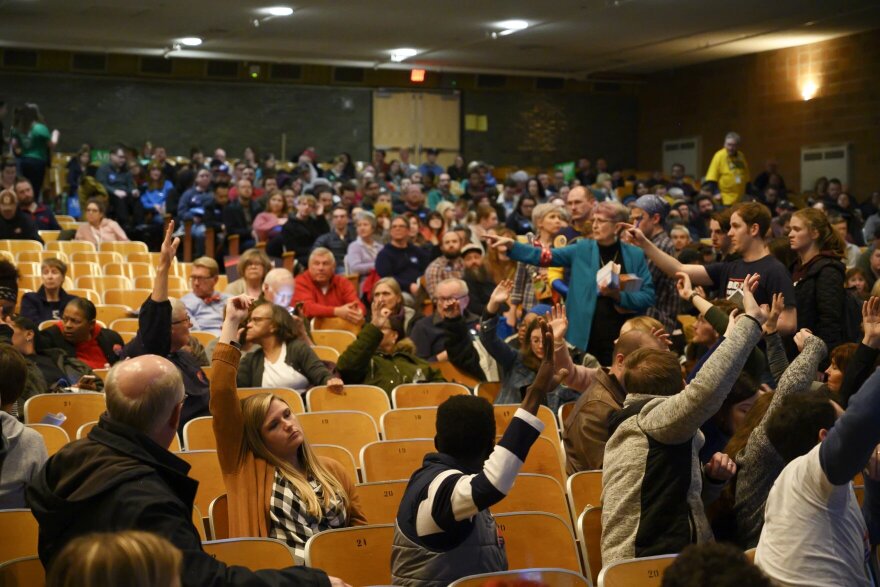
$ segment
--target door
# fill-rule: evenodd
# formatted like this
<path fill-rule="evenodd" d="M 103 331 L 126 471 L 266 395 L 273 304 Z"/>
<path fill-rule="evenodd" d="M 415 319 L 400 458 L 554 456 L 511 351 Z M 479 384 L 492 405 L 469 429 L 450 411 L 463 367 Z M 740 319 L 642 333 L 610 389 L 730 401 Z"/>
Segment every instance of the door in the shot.
<path fill-rule="evenodd" d="M 428 148 L 439 149 L 438 163 L 444 167 L 450 165 L 460 148 L 460 97 L 458 92 L 417 92 L 378 90 L 373 94 L 373 147 L 386 150 L 386 161 L 397 159 L 400 148 L 408 147 L 411 151 L 411 162 L 418 164 L 424 161 L 423 151 Z"/>

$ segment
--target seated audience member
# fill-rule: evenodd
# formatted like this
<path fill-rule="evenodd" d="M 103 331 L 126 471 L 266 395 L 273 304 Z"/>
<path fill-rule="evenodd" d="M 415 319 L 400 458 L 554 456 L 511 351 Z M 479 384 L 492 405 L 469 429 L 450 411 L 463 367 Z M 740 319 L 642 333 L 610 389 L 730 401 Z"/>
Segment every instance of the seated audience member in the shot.
<path fill-rule="evenodd" d="M 500 308 L 508 301 L 513 284 L 510 280 L 505 280 L 498 284 L 488 302 L 479 327 L 479 337 L 481 344 L 495 361 L 502 385 L 501 391 L 495 400 L 495 404 L 507 404 L 521 402 L 523 389 L 533 382 L 544 358 L 544 346 L 541 326 L 543 319 L 525 317 L 522 322 L 523 332 L 522 346 L 517 350 L 500 338 L 497 332 Z M 555 412 L 559 405 L 571 399 L 563 387 L 546 392 L 547 405 Z M 487 375 L 486 380 L 493 380 Z"/>
<path fill-rule="evenodd" d="M 354 273 L 364 277 L 375 269 L 376 258 L 383 245 L 377 239 L 377 223 L 376 218 L 372 213 L 364 211 L 355 215 L 355 226 L 357 238 L 349 244 L 344 260 L 344 265 L 349 273 Z"/>
<path fill-rule="evenodd" d="M 138 223 L 137 219 L 142 212 L 140 206 L 136 206 L 134 201 L 139 194 L 132 174 L 126 163 L 126 149 L 121 145 L 116 145 L 111 148 L 108 161 L 102 164 L 97 171 L 95 177 L 96 181 L 103 185 L 108 195 L 108 202 L 114 218 L 118 219 L 120 223 L 126 227 L 130 227 L 134 223 Z"/>
<path fill-rule="evenodd" d="M 169 167 L 170 175 L 164 171 L 162 163 L 154 161 L 148 165 L 148 178 L 144 187 L 144 191 L 139 200 L 145 216 L 149 217 L 153 223 L 163 223 L 166 209 L 166 203 L 169 194 L 174 188 L 173 183 L 170 179 L 174 177 L 173 167 Z"/>
<path fill-rule="evenodd" d="M 440 250 L 441 255 L 429 263 L 425 270 L 425 287 L 429 297 L 433 298 L 438 295 L 436 291 L 439 283 L 447 279 L 453 278 L 462 279 L 464 271 L 464 263 L 461 257 L 462 241 L 458 234 L 453 231 L 449 231 L 442 235 Z"/>
<path fill-rule="evenodd" d="M 192 338 L 190 334 L 192 323 L 186 307 L 181 300 L 168 300 L 168 277 L 180 240 L 172 237 L 174 226 L 173 220 L 166 229 L 155 274 L 153 289 L 150 296 L 143 302 L 138 315 L 138 332 L 135 338 L 127 344 L 124 350 L 126 357 L 135 357 L 148 354 L 167 358 L 180 372 L 186 394 L 180 417 L 180 429 L 193 418 L 210 415 L 208 409 L 209 393 L 207 376 L 201 367 L 201 361 L 190 348 Z"/>
<path fill-rule="evenodd" d="M 28 364 L 28 372 L 27 383 L 17 405 L 17 415 L 23 415 L 24 402 L 34 395 L 45 393 L 61 388 L 72 386 L 78 387 L 82 377 L 86 375 L 94 376 L 93 370 L 81 360 L 68 355 L 61 349 L 49 347 L 36 348 L 37 326 L 30 320 L 21 315 L 11 319 L 9 323 L 12 329 L 11 341 L 16 350 L 24 357 Z M 103 382 L 97 377 L 94 382 L 95 389 L 99 391 L 103 389 Z M 82 389 L 89 389 L 91 385 L 84 385 Z"/>
<path fill-rule="evenodd" d="M 247 250 L 255 245 L 252 228 L 255 217 L 261 212 L 260 204 L 252 199 L 253 193 L 253 188 L 250 182 L 246 180 L 239 180 L 238 185 L 238 199 L 230 201 L 222 209 L 222 223 L 226 229 L 227 236 L 239 235 L 241 249 Z M 231 199 L 231 192 L 228 193 Z"/>
<path fill-rule="evenodd" d="M 87 203 L 84 211 L 85 223 L 81 224 L 75 233 L 74 240 L 91 242 L 97 247 L 101 242 L 128 241 L 129 239 L 122 227 L 114 220 L 106 218 L 106 205 L 100 199 L 92 198 Z"/>
<path fill-rule="evenodd" d="M 466 284 L 463 280 L 456 278 L 442 280 L 437 287 L 435 301 L 435 312 L 431 315 L 418 318 L 414 321 L 410 336 L 416 347 L 416 353 L 419 357 L 431 361 L 441 361 L 448 360 L 446 332 L 443 323 L 446 319 L 462 318 L 468 328 L 475 328 L 479 321 L 479 316 L 467 312 L 468 296 L 468 289 Z M 449 343 L 458 344 L 462 342 L 458 340 L 450 340 Z"/>
<path fill-rule="evenodd" d="M 389 232 L 390 240 L 377 255 L 375 266 L 379 277 L 394 277 L 404 293 L 414 296 L 419 292 L 419 280 L 427 266 L 433 258 L 433 248 L 418 247 L 411 242 L 408 218 L 398 216 L 392 220 Z"/>
<path fill-rule="evenodd" d="M 97 312 L 94 304 L 87 299 L 74 297 L 66 304 L 60 322 L 40 332 L 41 344 L 63 350 L 67 355 L 79 359 L 93 369 L 105 368 L 116 363 L 120 358 L 124 344 L 120 335 L 114 331 L 97 324 Z"/>
<path fill-rule="evenodd" d="M 612 420 L 603 468 L 602 565 L 624 559 L 680 552 L 687 544 L 711 541 L 712 536 L 703 503 L 712 501 L 712 497 L 735 472 L 735 466 L 726 455 L 719 453 L 704 467 L 696 457 L 703 440 L 699 427 L 721 407 L 748 355 L 760 338 L 767 312 L 756 303 L 753 292 L 757 285 L 757 276 L 747 275 L 742 288 L 745 314 L 732 324 L 725 339 L 705 363 L 697 375 L 683 390 L 680 364 L 673 353 L 648 349 L 635 350 L 624 361 L 624 387 L 627 391 L 624 407 Z M 703 484 L 701 472 L 708 478 Z"/>
<path fill-rule="evenodd" d="M 526 235 L 527 233 L 535 231 L 531 219 L 532 213 L 538 202 L 537 198 L 529 194 L 523 194 L 518 200 L 512 213 L 507 215 L 505 226 L 519 235 Z"/>
<path fill-rule="evenodd" d="M 568 350 L 564 336 L 567 328 L 567 320 L 563 309 L 558 305 L 551 314 L 550 324 L 553 328 L 555 349 L 554 354 L 557 369 L 566 369 L 569 375 L 562 383 L 580 394 L 573 408 L 563 424 L 563 444 L 566 455 L 566 472 L 570 475 L 580 471 L 602 469 L 605 447 L 609 437 L 609 425 L 612 416 L 624 406 L 626 392 L 622 386 L 625 360 L 628 355 L 640 348 L 653 348 L 657 350 L 667 350 L 666 343 L 649 333 L 634 329 L 620 335 L 614 347 L 614 358 L 611 366 L 596 369 L 575 365 Z"/>
<path fill-rule="evenodd" d="M 323 211 L 319 211 L 316 199 L 310 195 L 302 195 L 297 198 L 296 205 L 296 211 L 283 226 L 280 237 L 272 240 L 267 248 L 267 253 L 274 256 L 281 256 L 279 244 L 283 246 L 284 251 L 294 251 L 296 259 L 301 261 L 307 259 L 312 248 L 318 237 L 329 231 L 329 226 L 324 216 Z"/>
<path fill-rule="evenodd" d="M 42 243 L 43 242 L 37 231 L 38 230 L 33 220 L 19 209 L 16 196 L 13 190 L 9 189 L 0 192 L 0 240 L 34 240 Z"/>
<path fill-rule="evenodd" d="M 262 249 L 247 249 L 239 258 L 237 265 L 237 271 L 239 278 L 232 282 L 225 288 L 224 293 L 231 296 L 246 294 L 253 298 L 258 298 L 262 291 L 263 282 L 267 274 L 273 267 L 272 262 Z"/>
<path fill-rule="evenodd" d="M 754 297 L 761 304 L 771 304 L 772 293 L 781 293 L 785 296 L 786 307 L 779 320 L 779 329 L 782 335 L 792 335 L 796 330 L 798 319 L 795 303 L 795 294 L 791 276 L 786 267 L 770 254 L 765 238 L 770 226 L 770 211 L 761 204 L 752 202 L 735 205 L 730 216 L 730 235 L 732 246 L 743 257 L 734 261 L 714 263 L 709 265 L 685 265 L 661 250 L 637 228 L 631 226 L 627 232 L 630 242 L 644 249 L 646 257 L 671 278 L 680 272 L 687 273 L 694 284 L 711 288 L 724 298 L 741 289 L 746 274 L 759 274 L 761 279 Z"/>
<path fill-rule="evenodd" d="M 18 351 L 10 345 L 3 343 L 0 347 L 0 371 L 4 379 L 0 392 L 0 450 L 0 510 L 22 508 L 26 508 L 25 491 L 47 459 L 47 450 L 41 435 L 37 432 L 22 425 L 12 413 L 25 387 L 28 374 L 27 363 Z"/>
<path fill-rule="evenodd" d="M 391 296 L 378 296 L 379 282 L 374 291 L 370 323 L 365 323 L 355 341 L 340 355 L 337 366 L 343 380 L 350 384 L 367 384 L 381 387 L 390 395 L 393 388 L 400 384 L 424 381 L 445 381 L 441 373 L 424 360 L 416 356 L 414 346 L 410 340 L 403 337 L 403 319 L 400 314 L 393 314 Z"/>
<path fill-rule="evenodd" d="M 845 414 L 824 396 L 816 394 L 789 395 L 767 422 L 767 437 L 786 464 L 768 495 L 764 512 L 764 522 L 755 556 L 755 563 L 778 585 L 840 585 L 869 587 L 874 584 L 869 562 L 871 546 L 880 540 L 878 533 L 878 443 L 880 439 L 880 428 L 876 424 L 880 414 L 880 372 L 874 372 L 851 399 Z M 865 502 L 860 509 L 851 480 L 864 469 Z"/>
<path fill-rule="evenodd" d="M 802 329 L 794 336 L 800 353 L 785 371 L 762 418 L 749 435 L 745 445 L 738 453 L 730 456 L 736 460 L 737 474 L 734 487 L 734 511 L 736 522 L 736 543 L 745 550 L 757 546 L 764 520 L 764 508 L 771 488 L 786 462 L 768 437 L 767 424 L 782 407 L 787 397 L 808 392 L 819 364 L 827 353 L 827 347 L 820 338 Z"/>
<path fill-rule="evenodd" d="M 575 346 L 593 355 L 603 364 L 611 364 L 614 341 L 626 317 L 625 313 L 644 313 L 655 301 L 653 282 L 643 253 L 631 245 L 619 241 L 618 230 L 630 216 L 629 210 L 621 204 L 607 201 L 599 204 L 593 213 L 593 238 L 580 240 L 569 246 L 553 249 L 542 249 L 516 242 L 504 237 L 489 237 L 493 247 L 507 246 L 511 259 L 542 267 L 556 266 L 571 268 L 570 288 L 579 294 L 568 299 L 568 317 L 572 324 L 566 339 Z M 596 272 L 610 261 L 621 265 L 620 274 L 634 274 L 642 280 L 639 291 L 625 291 L 609 283 L 597 284 Z"/>
<path fill-rule="evenodd" d="M 543 357 L 537 376 L 525 391 L 523 400 L 500 441 L 495 445 L 496 425 L 492 407 L 485 399 L 472 396 L 455 396 L 445 401 L 437 410 L 435 445 L 437 452 L 426 455 L 422 467 L 411 476 L 397 512 L 391 564 L 392 582 L 399 585 L 447 585 L 464 576 L 507 570 L 508 564 L 503 542 L 489 509 L 509 493 L 533 443 L 537 440 L 545 425 L 536 416 L 548 393 L 557 388 L 565 372 L 554 373 L 552 336 L 549 327 L 542 323 Z"/>
<path fill-rule="evenodd" d="M 303 313 L 305 318 L 337 316 L 354 324 L 362 323 L 364 317 L 365 309 L 350 281 L 346 278 L 336 273 L 336 263 L 333 253 L 328 249 L 319 247 L 313 250 L 308 259 L 308 269 L 295 277 L 295 288 L 293 298 L 293 304 L 303 303 Z"/>
<path fill-rule="evenodd" d="M 291 301 L 293 296 L 295 280 L 292 274 L 289 270 L 282 268 L 274 268 L 267 273 L 262 285 L 262 290 L 260 298 L 264 300 L 280 306 L 286 309 L 290 309 Z"/>
<path fill-rule="evenodd" d="M 857 267 L 852 267 L 846 271 L 846 277 L 845 288 L 850 289 L 857 297 L 863 301 L 867 299 L 870 295 L 870 289 L 868 285 L 868 280 L 863 270 Z"/>
<path fill-rule="evenodd" d="M 254 235 L 258 242 L 268 241 L 280 234 L 283 227 L 289 218 L 289 211 L 285 199 L 281 192 L 277 191 L 270 195 L 266 201 L 266 209 L 255 216 L 253 223 L 253 227 Z"/>
<path fill-rule="evenodd" d="M 379 299 L 383 307 L 390 311 L 389 317 L 400 319 L 402 326 L 402 333 L 410 332 L 416 319 L 416 313 L 414 309 L 405 305 L 403 294 L 397 281 L 392 277 L 385 277 L 376 281 L 371 292 L 371 300 Z"/>
<path fill-rule="evenodd" d="M 826 385 L 831 393 L 837 395 L 841 394 L 845 375 L 848 370 L 849 364 L 856 354 L 863 346 L 855 343 L 845 343 L 834 349 L 830 354 L 830 360 L 828 366 L 825 370 L 826 377 Z M 871 352 L 872 360 L 876 360 L 876 353 Z M 845 400 L 841 397 L 841 405 L 845 406 Z M 852 393 L 856 390 L 853 389 L 848 392 Z"/>
<path fill-rule="evenodd" d="M 56 219 L 53 211 L 43 204 L 35 202 L 34 190 L 29 180 L 25 178 L 18 178 L 15 183 L 15 192 L 17 197 L 19 208 L 32 219 L 38 230 L 60 230 L 61 228 Z"/>
<path fill-rule="evenodd" d="M 45 568 L 50 568 L 65 546 L 77 537 L 103 531 L 141 530 L 165 536 L 183 553 L 182 582 L 183 587 L 211 585 L 279 585 L 286 582 L 297 585 L 326 585 L 326 575 L 319 570 L 300 567 L 254 572 L 239 566 L 230 567 L 203 551 L 199 535 L 192 523 L 192 510 L 198 482 L 186 476 L 190 465 L 167 450 L 178 428 L 185 392 L 178 368 L 166 359 L 150 354 L 122 362 L 109 373 L 106 385 L 107 410 L 84 440 L 69 444 L 49 459 L 27 491 L 27 503 L 40 525 L 39 556 Z M 234 374 L 227 374 L 226 381 L 234 381 Z"/>
<path fill-rule="evenodd" d="M 301 338 L 294 318 L 282 306 L 264 302 L 255 304 L 246 325 L 245 341 L 259 346 L 256 350 L 242 358 L 238 372 L 238 386 L 243 387 L 280 387 L 291 388 L 303 394 L 310 388 L 319 385 L 342 386 L 342 380 L 333 378 L 322 361 L 315 355 L 306 338 Z"/>
<path fill-rule="evenodd" d="M 469 299 L 467 310 L 477 316 L 481 316 L 496 285 L 489 271 L 488 266 L 484 260 L 483 250 L 479 245 L 467 244 L 462 249 L 462 258 L 464 262 L 464 273 L 463 278 L 468 287 Z"/>
<path fill-rule="evenodd" d="M 214 418 L 214 430 L 230 506 L 229 526 L 230 536 L 254 536 L 280 539 L 292 548 L 298 564 L 304 563 L 304 546 L 310 537 L 324 530 L 366 524 L 353 483 L 338 462 L 314 455 L 290 406 L 282 399 L 269 393 L 258 394 L 241 401 L 237 395 L 235 381 L 242 381 L 242 373 L 237 371 L 241 352 L 236 348 L 239 328 L 247 318 L 250 302 L 246 296 L 238 296 L 227 301 L 226 317 L 212 362 L 214 373 L 211 388 L 211 412 Z M 262 315 L 261 308 L 274 309 L 266 303 L 253 311 Z M 257 350 L 249 359 L 263 354 Z M 282 315 L 288 315 L 275 305 Z"/>
<path fill-rule="evenodd" d="M 674 225 L 669 232 L 669 236 L 672 242 L 676 255 L 679 255 L 691 242 L 690 232 L 685 226 L 679 225 Z"/>
<path fill-rule="evenodd" d="M 219 267 L 216 261 L 208 257 L 201 257 L 193 261 L 192 273 L 189 278 L 192 284 L 192 291 L 183 296 L 181 300 L 186 308 L 195 330 L 206 331 L 218 335 L 223 321 L 223 312 L 225 301 L 229 298 L 228 294 L 217 292 L 215 288 L 218 281 Z"/>
<path fill-rule="evenodd" d="M 25 293 L 21 301 L 21 315 L 31 320 L 37 325 L 46 320 L 56 320 L 60 318 L 66 304 L 73 296 L 69 295 L 62 287 L 67 273 L 67 265 L 59 259 L 50 258 L 42 261 L 41 266 L 41 286 L 38 291 Z"/>
<path fill-rule="evenodd" d="M 343 207 L 339 206 L 331 210 L 331 229 L 326 233 L 318 237 L 314 244 L 315 248 L 323 247 L 331 251 L 335 260 L 337 272 L 344 272 L 346 254 L 349 247 L 354 241 L 357 236 L 355 229 L 349 222 L 349 212 Z"/>
<path fill-rule="evenodd" d="M 156 534 L 136 531 L 97 533 L 79 537 L 69 542 L 56 559 L 47 575 L 46 587 L 97 587 L 101 585 L 127 585 L 131 587 L 180 587 L 182 572 L 182 556 L 180 551 L 166 539 Z"/>
<path fill-rule="evenodd" d="M 672 565 L 663 572 L 662 587 L 744 587 L 774 587 L 771 582 L 761 570 L 751 563 L 742 551 L 732 545 L 708 543 L 688 546 L 678 555 Z"/>

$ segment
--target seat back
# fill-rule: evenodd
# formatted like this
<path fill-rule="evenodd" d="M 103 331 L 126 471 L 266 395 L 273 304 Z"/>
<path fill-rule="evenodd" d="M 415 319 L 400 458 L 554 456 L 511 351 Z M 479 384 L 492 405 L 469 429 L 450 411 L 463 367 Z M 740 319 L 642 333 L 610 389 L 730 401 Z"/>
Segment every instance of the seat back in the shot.
<path fill-rule="evenodd" d="M 68 265 L 67 276 L 75 280 L 78 278 L 85 276 L 102 276 L 103 272 L 101 266 L 96 263 L 90 262 L 73 262 Z"/>
<path fill-rule="evenodd" d="M 0 511 L 0 535 L 0 561 L 6 561 L 22 557 L 37 555 L 38 535 L 38 524 L 30 509 L 9 509 Z"/>
<path fill-rule="evenodd" d="M 119 253 L 110 251 L 98 252 L 93 252 L 79 251 L 71 254 L 70 258 L 72 262 L 77 263 L 82 262 L 95 263 L 102 267 L 104 267 L 112 263 L 124 263 L 126 260 Z M 109 274 L 116 274 L 114 273 L 106 273 Z"/>
<path fill-rule="evenodd" d="M 342 446 L 326 444 L 310 444 L 313 452 L 319 457 L 331 458 L 341 464 L 348 474 L 352 482 L 355 483 L 359 480 L 357 464 L 354 457 L 351 452 Z"/>
<path fill-rule="evenodd" d="M 407 485 L 408 480 L 398 480 L 396 481 L 384 481 L 359 484 L 357 490 L 363 512 L 367 520 L 376 524 L 394 524 L 401 500 Z"/>
<path fill-rule="evenodd" d="M 0 240 L 0 250 L 8 251 L 14 255 L 16 255 L 22 252 L 39 252 L 43 251 L 43 244 L 38 241 L 34 240 L 2 239 L 4 240 Z"/>
<path fill-rule="evenodd" d="M 133 280 L 138 277 L 146 276 L 153 277 L 155 273 L 154 267 L 148 263 L 127 261 L 123 263 L 109 263 L 103 266 L 104 275 L 118 275 L 125 276 Z"/>
<path fill-rule="evenodd" d="M 77 429 L 75 438 L 78 440 L 86 437 L 92 428 L 97 425 L 98 421 L 92 421 L 84 424 Z M 172 438 L 171 444 L 168 447 L 168 451 L 173 452 L 181 452 L 181 444 L 177 433 Z"/>
<path fill-rule="evenodd" d="M 458 383 L 472 389 L 480 382 L 479 380 L 457 368 L 454 364 L 447 360 L 448 361 L 438 361 L 432 365 L 440 371 L 446 381 L 451 382 Z"/>
<path fill-rule="evenodd" d="M 437 407 L 401 408 L 388 411 L 381 416 L 380 427 L 383 439 L 388 440 L 419 438 L 433 438 L 436 434 Z"/>
<path fill-rule="evenodd" d="M 436 451 L 433 438 L 423 438 L 372 442 L 363 447 L 360 453 L 361 471 L 365 482 L 398 480 L 407 479 L 421 466 L 425 455 Z"/>
<path fill-rule="evenodd" d="M 119 332 L 127 331 L 128 332 L 137 332 L 139 328 L 139 322 L 138 318 L 120 318 L 115 320 L 109 325 L 112 330 Z"/>
<path fill-rule="evenodd" d="M 326 346 L 317 345 L 312 347 L 312 350 L 320 360 L 334 363 L 338 362 L 340 354 L 336 349 Z"/>
<path fill-rule="evenodd" d="M 565 477 L 559 455 L 559 449 L 558 442 L 554 442 L 545 437 L 541 436 L 536 441 L 531 448 L 520 473 L 530 473 L 550 476 L 557 480 L 560 484 L 565 482 Z"/>
<path fill-rule="evenodd" d="M 591 471 L 582 471 L 574 474 L 569 477 L 566 482 L 566 491 L 571 504 L 572 519 L 577 518 L 586 506 L 601 506 L 602 482 L 602 470 L 593 470 Z"/>
<path fill-rule="evenodd" d="M 191 465 L 189 476 L 199 482 L 194 504 L 201 511 L 209 511 L 211 502 L 220 495 L 226 493 L 225 485 L 216 451 L 212 450 L 202 450 L 198 451 L 187 451 L 176 453 L 178 457 L 182 459 Z"/>
<path fill-rule="evenodd" d="M 228 539 L 207 541 L 202 544 L 204 552 L 229 565 L 242 566 L 254 571 L 264 569 L 283 569 L 295 565 L 295 559 L 292 551 L 283 541 L 270 538 L 232 538 Z"/>
<path fill-rule="evenodd" d="M 0 585 L 7 587 L 41 587 L 45 585 L 46 578 L 44 569 L 41 562 L 37 556 L 27 556 L 9 560 L 0 564 Z"/>
<path fill-rule="evenodd" d="M 556 417 L 548 407 L 543 405 L 539 407 L 537 415 L 544 425 L 544 429 L 540 435 L 554 442 L 558 442 L 560 437 Z M 496 425 L 496 433 L 500 435 L 506 430 L 520 405 L 516 404 L 499 404 L 493 406 L 494 410 Z"/>
<path fill-rule="evenodd" d="M 70 295 L 87 299 L 96 305 L 101 304 L 102 302 L 100 294 L 96 290 L 88 288 L 74 288 L 70 289 L 64 288 Z"/>
<path fill-rule="evenodd" d="M 237 393 L 240 399 L 244 399 L 253 395 L 264 393 L 271 393 L 285 400 L 295 414 L 301 414 L 305 412 L 305 406 L 301 395 L 293 389 L 287 388 L 244 387 L 237 389 Z M 209 371 L 203 368 L 210 379 Z"/>
<path fill-rule="evenodd" d="M 123 257 L 127 257 L 131 253 L 148 253 L 149 251 L 146 243 L 139 241 L 105 241 L 100 244 L 99 249 L 101 251 L 114 251 L 120 253 Z"/>
<path fill-rule="evenodd" d="M 392 391 L 392 403 L 394 408 L 438 406 L 450 397 L 457 395 L 470 395 L 470 391 L 465 386 L 455 383 L 448 383 L 439 382 L 435 383 L 407 383 L 396 386 Z"/>
<path fill-rule="evenodd" d="M 384 413 L 392 408 L 387 394 L 382 388 L 370 385 L 344 385 L 341 393 L 332 392 L 326 385 L 312 387 L 307 393 L 306 398 L 309 411 L 357 410 L 367 413 L 378 423 Z"/>
<path fill-rule="evenodd" d="M 104 292 L 111 289 L 133 289 L 131 282 L 127 277 L 121 276 L 103 276 L 85 275 L 87 276 L 78 277 L 75 281 L 77 288 L 92 289 L 99 292 Z"/>
<path fill-rule="evenodd" d="M 574 535 L 568 524 L 558 516 L 541 512 L 518 512 L 520 513 L 496 514 L 495 519 L 505 543 L 509 569 L 545 568 L 562 568 L 578 573 L 582 572 Z"/>
<path fill-rule="evenodd" d="M 570 526 L 572 525 L 567 502 L 562 486 L 557 480 L 550 476 L 531 474 L 520 474 L 506 497 L 491 508 L 493 514 L 533 511 L 545 512 L 558 516 Z"/>
<path fill-rule="evenodd" d="M 584 509 L 577 519 L 576 529 L 582 557 L 585 568 L 585 574 L 590 577 L 594 584 L 598 581 L 599 574 L 602 568 L 601 549 L 602 517 L 602 507 L 589 506 Z"/>
<path fill-rule="evenodd" d="M 210 535 L 212 540 L 219 540 L 229 538 L 229 528 L 228 505 L 227 495 L 223 494 L 214 499 L 209 506 L 209 523 Z"/>
<path fill-rule="evenodd" d="M 133 308 L 127 305 L 113 304 L 96 304 L 97 321 L 108 324 L 120 318 L 123 318 L 131 315 Z"/>
<path fill-rule="evenodd" d="M 391 585 L 390 562 L 394 531 L 394 525 L 378 525 L 360 526 L 325 531 L 311 537 L 305 545 L 305 566 L 323 569 L 328 575 L 337 577 L 351 585 Z"/>
<path fill-rule="evenodd" d="M 217 445 L 213 427 L 213 417 L 209 416 L 204 416 L 191 419 L 184 425 L 183 432 L 183 445 L 186 451 L 199 450 L 217 450 Z"/>
<path fill-rule="evenodd" d="M 190 333 L 191 338 L 195 338 L 201 343 L 203 347 L 207 347 L 208 344 L 219 337 L 215 333 L 204 331 L 198 331 L 192 330 Z"/>
<path fill-rule="evenodd" d="M 360 455 L 361 448 L 371 442 L 379 440 L 377 427 L 371 416 L 364 412 L 338 410 L 340 411 L 314 412 L 299 414 L 298 419 L 310 443 L 319 444 L 331 444 L 344 447 L 353 455 Z"/>
<path fill-rule="evenodd" d="M 44 260 L 50 258 L 57 258 L 65 262 L 66 265 L 69 261 L 69 257 L 65 253 L 58 251 L 46 251 L 41 249 L 39 250 L 26 250 L 15 253 L 14 258 L 18 261 L 36 262 L 40 263 Z M 25 241 L 16 241 L 20 243 Z M 4 249 L 0 248 L 0 252 Z"/>
<path fill-rule="evenodd" d="M 350 332 L 356 336 L 363 327 L 363 322 L 356 324 L 342 318 L 334 317 L 316 317 L 311 320 L 311 331 L 324 330 L 340 330 Z"/>
<path fill-rule="evenodd" d="M 539 585 L 543 587 L 592 587 L 592 583 L 582 575 L 568 570 L 562 569 L 541 568 L 537 569 L 506 571 L 469 576 L 458 580 L 450 584 L 450 587 L 482 587 L 489 584 Z"/>
<path fill-rule="evenodd" d="M 599 574 L 598 587 L 629 587 L 633 585 L 638 585 L 642 587 L 661 587 L 662 577 L 666 569 L 674 562 L 676 555 L 661 555 L 659 556 L 648 557 L 619 561 L 605 566 Z"/>
<path fill-rule="evenodd" d="M 32 429 L 39 433 L 42 437 L 49 456 L 54 454 L 64 446 L 70 442 L 70 438 L 66 431 L 61 427 L 47 424 L 34 423 L 26 426 Z"/>
<path fill-rule="evenodd" d="M 312 330 L 311 335 L 312 340 L 317 345 L 331 347 L 341 354 L 356 340 L 356 336 L 351 332 L 344 330 Z"/>
<path fill-rule="evenodd" d="M 65 421 L 59 425 L 67 434 L 69 438 L 75 438 L 78 429 L 82 424 L 97 420 L 106 409 L 104 393 L 82 392 L 81 393 L 49 394 L 42 394 L 30 397 L 25 403 L 24 408 L 25 424 L 39 423 L 49 413 L 56 414 L 60 412 L 66 416 Z"/>
<path fill-rule="evenodd" d="M 45 249 L 49 251 L 59 251 L 64 253 L 69 256 L 76 252 L 96 252 L 97 249 L 93 243 L 86 241 L 52 241 L 47 243 Z"/>
<path fill-rule="evenodd" d="M 152 291 L 149 289 L 137 289 L 129 287 L 130 288 L 110 289 L 104 290 L 104 302 L 107 304 L 113 304 L 126 306 L 133 309 L 137 309 L 141 307 L 146 300 L 151 296 Z"/>

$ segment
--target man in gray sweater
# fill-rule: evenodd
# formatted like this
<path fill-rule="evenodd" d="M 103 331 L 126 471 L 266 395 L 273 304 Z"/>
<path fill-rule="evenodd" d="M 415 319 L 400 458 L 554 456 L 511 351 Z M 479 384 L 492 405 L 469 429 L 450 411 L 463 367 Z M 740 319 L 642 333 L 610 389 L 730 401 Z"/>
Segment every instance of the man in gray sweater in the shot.
<path fill-rule="evenodd" d="M 717 452 L 704 470 L 697 456 L 704 441 L 700 426 L 718 411 L 741 371 L 750 352 L 760 338 L 768 310 L 759 307 L 753 295 L 760 276 L 748 275 L 743 283 L 744 315 L 730 323 L 726 337 L 691 382 L 684 388 L 678 361 L 671 353 L 649 349 L 637 350 L 626 358 L 624 384 L 627 394 L 623 409 L 610 422 L 610 438 L 606 446 L 603 476 L 603 528 L 601 544 L 603 566 L 623 559 L 677 553 L 689 544 L 712 541 L 712 536 L 703 503 L 717 496 L 724 484 L 735 472 L 735 464 L 725 455 Z M 704 473 L 709 482 L 703 482 Z"/>
<path fill-rule="evenodd" d="M 26 508 L 25 497 L 26 489 L 48 458 L 46 446 L 39 433 L 22 425 L 10 412 L 25 387 L 27 375 L 27 364 L 23 356 L 10 345 L 3 342 L 0 346 L 0 371 L 3 375 L 4 382 L 0 389 L 0 425 L 2 429 L 0 436 L 0 509 Z"/>

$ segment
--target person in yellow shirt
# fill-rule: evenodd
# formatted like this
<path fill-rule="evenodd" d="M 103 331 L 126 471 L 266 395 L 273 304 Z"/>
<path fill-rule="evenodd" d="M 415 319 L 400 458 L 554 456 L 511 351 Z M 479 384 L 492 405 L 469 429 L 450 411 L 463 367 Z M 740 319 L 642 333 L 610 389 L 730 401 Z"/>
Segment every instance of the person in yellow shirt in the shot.
<path fill-rule="evenodd" d="M 706 181 L 716 183 L 720 192 L 723 206 L 730 206 L 738 202 L 744 194 L 750 175 L 747 161 L 743 153 L 739 151 L 740 137 L 736 132 L 729 132 L 725 137 L 724 147 L 715 153 L 706 174 Z"/>

